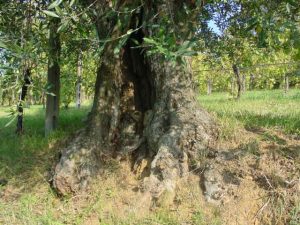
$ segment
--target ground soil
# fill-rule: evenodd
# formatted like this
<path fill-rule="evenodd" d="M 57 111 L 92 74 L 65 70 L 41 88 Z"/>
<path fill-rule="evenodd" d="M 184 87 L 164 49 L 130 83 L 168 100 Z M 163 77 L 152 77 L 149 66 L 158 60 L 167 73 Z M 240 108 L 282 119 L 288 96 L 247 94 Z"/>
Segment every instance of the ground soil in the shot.
<path fill-rule="evenodd" d="M 157 211 L 164 210 L 177 219 L 180 224 L 226 224 L 230 225 L 261 224 L 292 224 L 291 220 L 297 225 L 297 215 L 292 218 L 291 213 L 299 203 L 300 195 L 300 184 L 299 180 L 300 168 L 300 142 L 299 137 L 285 134 L 279 130 L 268 130 L 260 128 L 240 131 L 240 136 L 234 140 L 226 141 L 219 140 L 214 147 L 206 152 L 195 167 L 191 167 L 191 171 L 179 180 L 173 204 L 168 206 L 164 206 L 153 204 L 149 205 L 150 197 L 144 194 L 141 189 L 144 175 L 143 169 L 147 170 L 147 161 L 143 167 L 133 168 L 130 157 L 120 162 L 114 160 L 107 162 L 106 169 L 98 178 L 94 180 L 88 191 L 71 196 L 68 200 L 68 209 L 64 208 L 66 204 L 57 197 L 53 197 L 53 207 L 57 208 L 55 217 L 59 218 L 62 214 L 75 213 L 82 214 L 82 224 L 100 224 L 104 222 L 112 225 L 117 221 L 126 221 L 132 217 L 135 222 L 140 221 Z M 213 202 L 208 202 L 203 185 L 205 172 L 212 167 L 222 176 L 220 183 L 221 195 Z M 1 200 L 7 203 L 16 202 L 23 192 L 22 187 L 14 187 L 9 184 L 1 191 Z M 49 190 L 47 181 L 44 177 L 45 182 L 35 186 L 33 192 L 42 195 Z M 201 223 L 194 218 L 200 212 L 204 219 Z M 43 210 L 41 205 L 40 210 L 38 206 L 35 211 Z"/>

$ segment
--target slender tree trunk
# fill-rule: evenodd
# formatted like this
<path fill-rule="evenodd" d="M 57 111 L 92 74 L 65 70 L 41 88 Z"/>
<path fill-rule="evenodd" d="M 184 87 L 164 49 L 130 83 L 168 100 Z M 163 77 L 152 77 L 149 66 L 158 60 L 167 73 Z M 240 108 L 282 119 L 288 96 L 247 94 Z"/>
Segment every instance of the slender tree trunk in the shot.
<path fill-rule="evenodd" d="M 209 78 L 207 81 L 207 95 L 211 95 L 212 91 L 212 80 Z"/>
<path fill-rule="evenodd" d="M 231 85 L 230 83 L 231 87 L 231 92 L 232 96 L 235 96 L 235 87 L 236 81 L 235 83 L 235 79 L 232 75 L 231 80 Z"/>
<path fill-rule="evenodd" d="M 59 64 L 60 56 L 60 38 L 57 32 L 59 25 L 60 20 L 55 18 L 50 20 L 49 28 L 50 26 L 49 45 L 49 51 L 48 74 L 48 83 L 50 88 L 48 91 L 46 103 L 46 107 L 45 130 L 45 134 L 46 136 L 51 132 L 56 129 L 58 121 L 59 111 L 60 84 L 60 68 Z"/>
<path fill-rule="evenodd" d="M 285 74 L 284 83 L 284 88 L 286 94 L 289 90 L 289 78 L 288 74 Z"/>
<path fill-rule="evenodd" d="M 22 87 L 19 101 L 18 105 L 18 109 L 17 124 L 16 133 L 20 135 L 21 134 L 23 133 L 23 114 L 24 110 L 23 107 L 24 101 L 28 91 L 28 86 L 29 86 L 31 82 L 30 81 L 30 74 L 31 72 L 29 68 L 26 68 L 24 72 L 24 82 Z"/>
<path fill-rule="evenodd" d="M 8 106 L 12 106 L 12 93 L 8 98 Z"/>
<path fill-rule="evenodd" d="M 34 105 L 39 105 L 40 103 L 40 99 L 37 93 L 36 95 L 35 93 L 34 98 Z"/>
<path fill-rule="evenodd" d="M 171 8 L 174 12 L 178 12 L 182 6 L 180 1 L 161 4 L 150 2 L 139 10 L 133 13 L 126 30 L 136 30 L 127 40 L 120 52 L 116 55 L 114 49 L 119 45 L 117 41 L 109 42 L 104 48 L 99 69 L 98 69 L 93 107 L 89 117 L 88 126 L 67 148 L 62 151 L 62 156 L 54 172 L 53 185 L 59 193 L 64 195 L 85 188 L 91 176 L 95 176 L 106 162 L 107 157 L 112 157 L 119 160 L 123 158 L 130 157 L 133 161 L 133 171 L 143 159 L 148 163 L 143 173 L 148 175 L 143 179 L 142 191 L 149 194 L 154 202 L 163 199 L 173 200 L 177 181 L 189 171 L 189 162 L 196 160 L 200 152 L 205 150 L 214 138 L 215 124 L 209 114 L 198 105 L 194 80 L 188 63 L 170 62 L 160 55 L 149 56 L 145 48 L 137 47 L 142 45 L 145 36 L 155 32 L 149 25 L 142 29 L 136 29 L 158 12 Z M 109 36 L 113 41 L 122 35 L 122 31 L 115 28 L 117 20 L 97 20 L 96 25 L 100 39 Z M 98 9 L 98 11 L 108 7 L 108 3 L 104 1 Z M 176 20 L 173 24 L 180 24 Z"/>
<path fill-rule="evenodd" d="M 5 105 L 6 93 L 8 91 L 2 91 L 2 95 L 1 104 L 3 107 Z"/>
<path fill-rule="evenodd" d="M 81 81 L 82 79 L 83 63 L 82 56 L 82 52 L 80 49 L 78 56 L 77 72 L 77 76 L 76 91 L 76 107 L 79 108 L 80 108 L 82 99 Z"/>
<path fill-rule="evenodd" d="M 251 72 L 250 76 L 250 80 L 249 87 L 250 90 L 254 90 L 255 86 L 255 77 Z"/>
<path fill-rule="evenodd" d="M 242 76 L 242 92 L 246 92 L 246 76 L 244 73 Z"/>
<path fill-rule="evenodd" d="M 233 70 L 233 71 L 236 77 L 237 86 L 238 90 L 237 95 L 237 99 L 240 99 L 242 88 L 242 83 L 240 75 L 239 70 L 236 64 L 235 64 L 232 66 Z"/>

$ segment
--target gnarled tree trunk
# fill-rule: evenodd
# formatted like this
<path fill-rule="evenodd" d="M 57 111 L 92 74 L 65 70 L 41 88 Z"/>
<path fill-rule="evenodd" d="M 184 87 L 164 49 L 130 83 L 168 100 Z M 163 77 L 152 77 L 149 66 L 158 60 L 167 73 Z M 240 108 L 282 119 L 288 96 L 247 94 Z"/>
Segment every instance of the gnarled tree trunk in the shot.
<path fill-rule="evenodd" d="M 199 107 L 195 91 L 193 78 L 190 68 L 179 62 L 171 63 L 162 56 L 158 55 L 147 56 L 147 49 L 138 47 L 143 43 L 143 38 L 154 32 L 149 28 L 139 29 L 152 15 L 170 5 L 175 12 L 181 3 L 169 2 L 165 4 L 148 4 L 133 13 L 126 29 L 136 30 L 130 36 L 118 55 L 114 55 L 114 50 L 118 43 L 113 41 L 106 45 L 103 52 L 101 65 L 98 70 L 93 108 L 90 115 L 88 128 L 84 131 L 62 152 L 62 156 L 54 172 L 53 185 L 61 195 L 73 192 L 85 187 L 90 177 L 96 174 L 100 170 L 107 157 L 121 158 L 131 156 L 134 162 L 134 169 L 142 159 L 148 159 L 148 175 L 143 180 L 143 192 L 151 193 L 152 199 L 157 199 L 166 193 L 174 193 L 176 182 L 189 171 L 189 162 L 197 159 L 199 153 L 207 148 L 209 142 L 213 140 L 214 123 L 208 113 Z M 109 30 L 110 38 L 115 39 L 123 33 L 115 27 L 115 21 L 97 21 L 97 28 L 100 38 L 105 37 Z M 106 7 L 108 3 L 103 2 L 100 10 Z"/>

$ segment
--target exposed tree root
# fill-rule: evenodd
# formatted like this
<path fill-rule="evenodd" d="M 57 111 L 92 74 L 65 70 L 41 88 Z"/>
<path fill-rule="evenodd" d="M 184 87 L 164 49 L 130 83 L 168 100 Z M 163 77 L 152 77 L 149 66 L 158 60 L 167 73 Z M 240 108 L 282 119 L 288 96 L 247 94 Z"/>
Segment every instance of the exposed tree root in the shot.
<path fill-rule="evenodd" d="M 133 14 L 128 26 L 131 30 L 136 30 L 128 39 L 117 58 L 113 51 L 117 43 L 110 43 L 106 45 L 97 77 L 94 103 L 87 130 L 78 137 L 62 152 L 62 156 L 54 172 L 53 186 L 63 195 L 84 188 L 90 178 L 103 168 L 107 158 L 111 157 L 119 160 L 125 157 L 135 156 L 136 162 L 133 167 L 141 169 L 146 166 L 139 166 L 141 162 L 147 161 L 148 173 L 143 182 L 143 192 L 151 193 L 152 199 L 173 199 L 177 181 L 189 170 L 189 163 L 197 161 L 201 152 L 206 150 L 216 136 L 215 124 L 207 112 L 201 109 L 197 102 L 195 91 L 194 81 L 188 61 L 184 58 L 182 63 L 168 61 L 162 56 L 155 55 L 151 56 L 146 54 L 146 49 L 141 48 L 146 31 L 139 29 L 147 17 L 142 9 Z M 112 37 L 119 37 L 121 32 L 116 29 L 112 31 Z M 99 33 L 101 28 L 97 26 Z"/>

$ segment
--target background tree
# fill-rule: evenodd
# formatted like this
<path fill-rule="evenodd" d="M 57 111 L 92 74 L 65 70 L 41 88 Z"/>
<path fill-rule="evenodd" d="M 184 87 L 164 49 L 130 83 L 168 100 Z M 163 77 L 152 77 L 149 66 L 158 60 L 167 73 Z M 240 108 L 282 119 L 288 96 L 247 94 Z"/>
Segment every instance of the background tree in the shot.
<path fill-rule="evenodd" d="M 48 87 L 47 89 L 49 93 L 47 96 L 46 109 L 45 127 L 45 131 L 46 137 L 50 133 L 57 128 L 58 119 L 59 113 L 60 87 L 60 54 L 61 48 L 60 39 L 58 31 L 60 20 L 56 18 L 52 18 L 49 23 L 49 51 L 48 74 Z"/>

